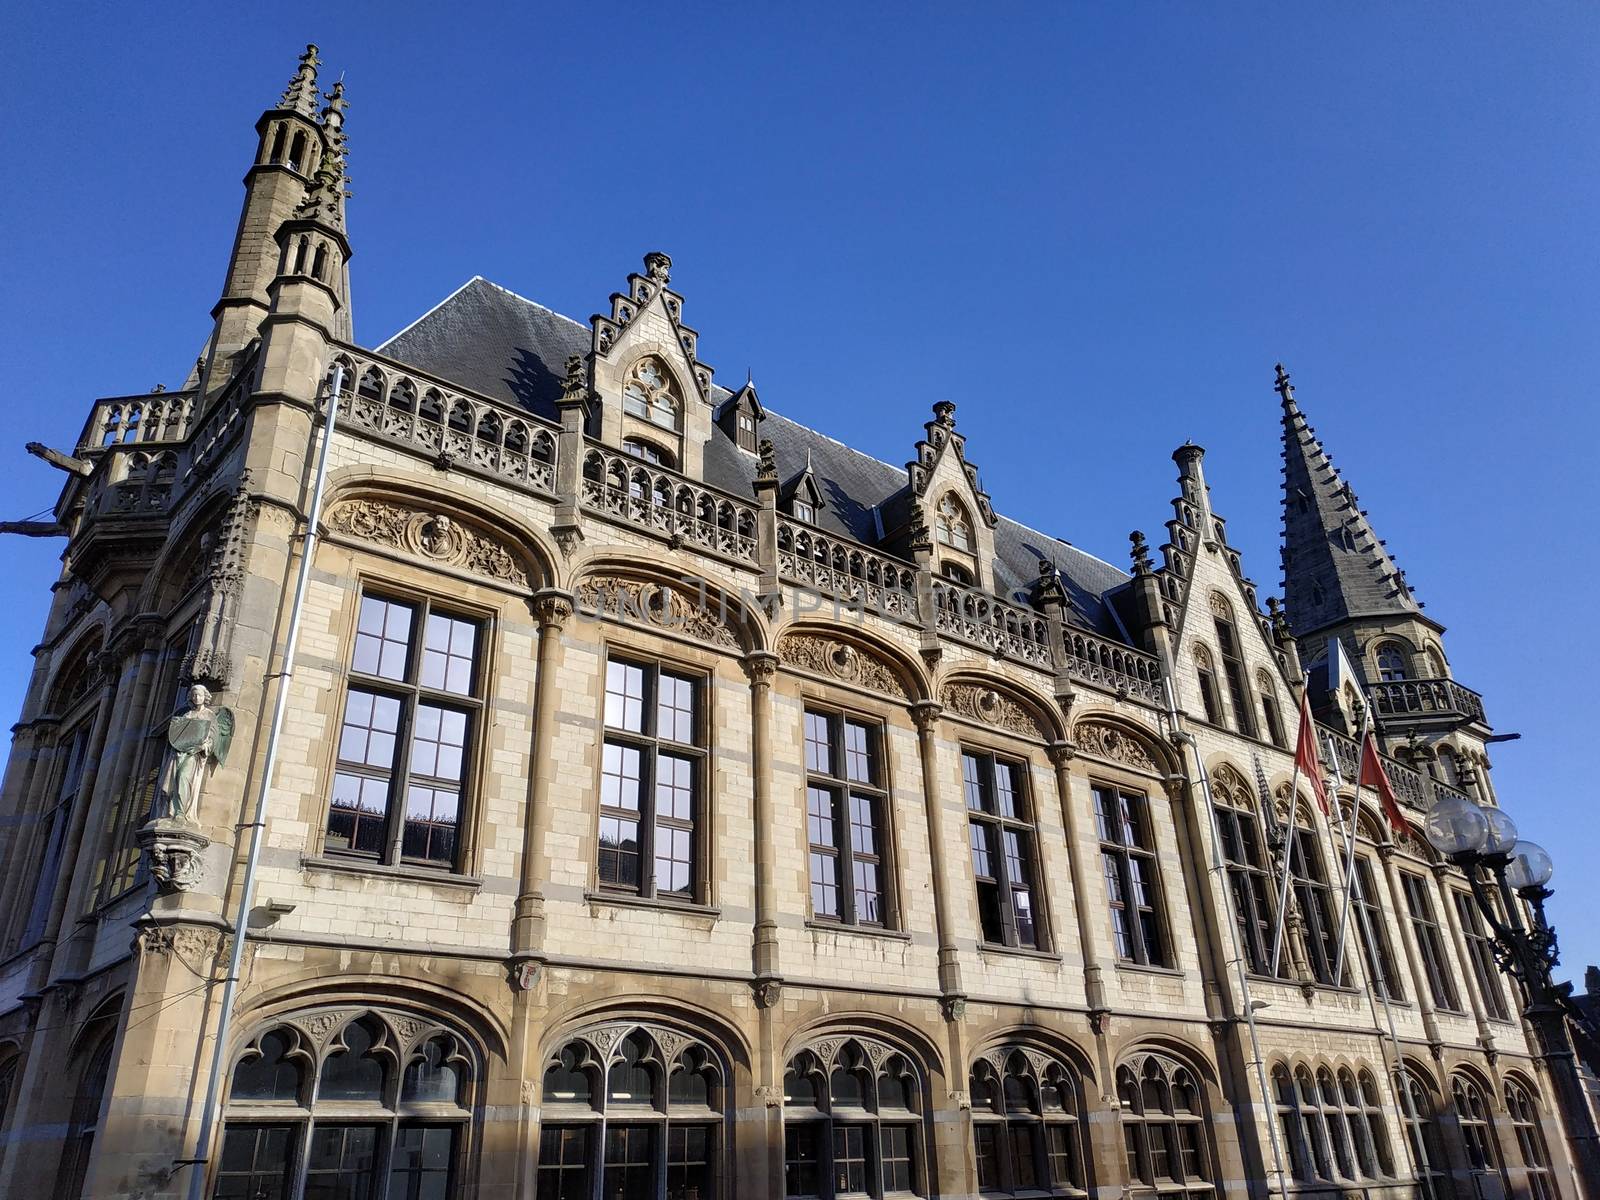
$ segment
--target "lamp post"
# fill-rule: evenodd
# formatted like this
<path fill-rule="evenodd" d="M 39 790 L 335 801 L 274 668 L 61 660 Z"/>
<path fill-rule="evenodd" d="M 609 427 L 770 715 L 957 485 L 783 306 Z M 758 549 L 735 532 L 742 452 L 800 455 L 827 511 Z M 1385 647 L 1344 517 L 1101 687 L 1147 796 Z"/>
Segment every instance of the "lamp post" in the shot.
<path fill-rule="evenodd" d="M 1600 1200 L 1600 1138 L 1585 1093 L 1567 1023 L 1569 984 L 1555 985 L 1550 971 L 1559 961 L 1555 932 L 1545 919 L 1544 902 L 1553 894 L 1546 886 L 1554 870 L 1549 854 L 1535 843 L 1519 839 L 1514 821 L 1499 808 L 1479 807 L 1463 797 L 1449 796 L 1437 801 L 1424 820 L 1424 832 L 1430 844 L 1466 875 L 1475 903 L 1494 931 L 1495 958 L 1501 970 L 1516 979 L 1524 998 L 1523 1015 L 1533 1029 L 1549 1073 L 1585 1195 L 1592 1200 Z M 1532 914 L 1532 928 L 1524 924 L 1516 896 L 1527 902 Z M 1501 901 L 1498 908 L 1490 897 L 1497 892 Z"/>

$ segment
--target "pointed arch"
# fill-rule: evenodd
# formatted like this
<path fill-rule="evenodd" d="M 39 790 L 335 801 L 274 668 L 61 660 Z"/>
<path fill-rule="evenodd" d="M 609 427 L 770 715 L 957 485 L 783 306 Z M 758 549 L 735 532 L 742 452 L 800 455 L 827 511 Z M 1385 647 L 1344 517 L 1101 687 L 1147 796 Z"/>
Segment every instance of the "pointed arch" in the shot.
<path fill-rule="evenodd" d="M 1085 709 L 1079 711 L 1072 727 L 1071 740 L 1083 752 L 1141 771 L 1159 776 L 1163 782 L 1183 775 L 1183 761 L 1171 745 L 1154 730 L 1111 709 Z"/>
<path fill-rule="evenodd" d="M 861 688 L 912 703 L 932 698 L 931 684 L 925 672 L 897 647 L 867 631 L 836 622 L 803 620 L 786 624 L 775 631 L 777 653 L 785 665 L 838 683 Z"/>

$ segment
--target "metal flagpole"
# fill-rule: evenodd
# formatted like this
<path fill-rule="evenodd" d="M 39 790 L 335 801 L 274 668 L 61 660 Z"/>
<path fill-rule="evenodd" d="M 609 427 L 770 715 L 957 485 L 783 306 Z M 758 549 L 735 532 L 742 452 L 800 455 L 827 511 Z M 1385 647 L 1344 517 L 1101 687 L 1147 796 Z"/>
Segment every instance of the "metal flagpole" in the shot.
<path fill-rule="evenodd" d="M 1355 822 L 1352 821 L 1346 851 L 1348 863 L 1337 942 L 1335 980 L 1341 979 L 1345 953 L 1345 947 L 1350 907 L 1351 884 L 1354 876 L 1354 856 Z M 1367 736 L 1370 731 L 1371 706 L 1363 703 L 1363 716 L 1360 739 L 1358 743 L 1355 785 L 1357 812 L 1360 808 L 1362 787 L 1362 765 Z M 1337 766 L 1337 755 L 1330 736 L 1330 753 Z M 1337 774 L 1342 781 L 1342 770 Z"/>
<path fill-rule="evenodd" d="M 1287 1195 L 1287 1177 L 1278 1131 L 1277 1113 L 1262 1052 L 1237 919 L 1229 919 L 1229 911 L 1225 910 L 1223 923 L 1228 927 L 1232 949 L 1232 961 L 1236 970 L 1255 1069 L 1261 1093 L 1270 1146 L 1280 1194 Z M 1162 681 L 1170 725 L 1175 739 L 1192 751 L 1210 832 L 1211 862 L 1209 869 L 1220 881 L 1224 906 L 1232 905 L 1221 848 L 1221 839 L 1208 775 L 1198 746 L 1193 736 L 1181 729 L 1174 691 L 1169 674 Z"/>
<path fill-rule="evenodd" d="M 1417 1112 L 1389 994 L 1388 980 L 1383 973 L 1362 883 L 1356 869 L 1355 841 L 1360 803 L 1360 760 L 1358 756 L 1357 768 L 1356 810 L 1352 815 L 1345 850 L 1347 866 L 1344 902 L 1348 912 L 1353 891 L 1359 900 L 1355 906 L 1361 936 L 1367 946 L 1372 948 L 1371 978 L 1365 988 L 1370 1008 L 1374 1008 L 1371 985 L 1375 982 L 1386 1020 L 1389 1041 L 1392 1045 L 1395 1059 L 1389 1085 L 1400 1090 L 1403 1107 L 1410 1125 L 1403 1139 L 1415 1177 L 1421 1183 L 1424 1171 L 1431 1178 L 1432 1168 L 1420 1118 Z M 1343 784 L 1342 771 L 1330 739 L 1330 760 L 1332 764 L 1333 809 L 1338 815 L 1340 837 L 1346 836 L 1342 807 L 1339 802 L 1339 789 Z M 1342 970 L 1344 943 L 1341 929 L 1339 956 Z M 1417 1131 L 1416 1145 L 1411 1144 L 1410 1129 Z M 1337 971 L 1335 981 L 1343 976 Z"/>

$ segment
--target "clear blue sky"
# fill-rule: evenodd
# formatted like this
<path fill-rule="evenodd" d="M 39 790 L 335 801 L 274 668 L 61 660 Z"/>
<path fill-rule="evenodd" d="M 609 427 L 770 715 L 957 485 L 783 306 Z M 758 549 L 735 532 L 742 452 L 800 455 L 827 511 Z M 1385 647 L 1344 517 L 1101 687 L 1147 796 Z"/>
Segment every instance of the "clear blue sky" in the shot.
<path fill-rule="evenodd" d="M 751 367 L 768 404 L 893 462 L 904 462 L 934 399 L 949 398 L 999 508 L 1121 565 L 1130 528 L 1159 531 L 1175 488 L 1171 450 L 1189 437 L 1205 445 L 1214 498 L 1253 578 L 1278 587 L 1278 427 L 1272 363 L 1288 363 L 1304 406 L 1435 618 L 1460 681 L 1483 691 L 1493 724 L 1525 737 L 1494 752 L 1502 802 L 1557 858 L 1555 915 L 1573 972 L 1600 958 L 1595 779 L 1596 400 L 1600 8 L 1580 5 L 1341 5 L 1310 15 L 1279 5 L 608 5 L 430 6 L 27 6 L 7 4 L 0 325 L 10 437 L 0 475 L 0 516 L 22 518 L 52 504 L 61 477 L 21 451 L 26 439 L 70 446 L 95 396 L 179 384 L 210 326 L 260 111 L 278 97 L 308 39 L 349 86 L 356 333 L 375 345 L 476 273 L 581 319 L 600 309 L 647 249 L 667 250 L 705 357 L 735 382 Z M 0 592 L 0 711 L 16 713 L 60 545 L 6 538 Z"/>

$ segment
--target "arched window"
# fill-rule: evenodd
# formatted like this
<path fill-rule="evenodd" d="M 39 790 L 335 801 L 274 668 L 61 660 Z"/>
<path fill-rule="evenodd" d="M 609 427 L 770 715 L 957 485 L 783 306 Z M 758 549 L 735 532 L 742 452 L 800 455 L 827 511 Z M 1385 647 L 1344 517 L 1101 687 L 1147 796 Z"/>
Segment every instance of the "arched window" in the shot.
<path fill-rule="evenodd" d="M 1237 730 L 1249 737 L 1255 737 L 1257 731 L 1253 708 L 1247 684 L 1243 652 L 1229 603 L 1221 595 L 1212 595 L 1211 602 L 1214 624 L 1222 666 L 1222 673 L 1226 683 Z"/>
<path fill-rule="evenodd" d="M 1159 1190 L 1163 1198 L 1187 1200 L 1208 1200 L 1216 1194 L 1211 1175 L 1211 1151 L 1199 1085 L 1190 1069 L 1165 1055 L 1151 1053 L 1135 1056 L 1117 1069 L 1116 1079 L 1128 1179 Z"/>
<path fill-rule="evenodd" d="M 704 1044 L 667 1027 L 607 1025 L 580 1033 L 560 1047 L 547 1062 L 543 1080 L 537 1190 L 538 1197 L 568 1198 L 656 1196 L 664 1177 L 667 1200 L 714 1200 L 724 1172 L 727 1088 L 725 1072 L 716 1054 Z"/>
<path fill-rule="evenodd" d="M 1269 972 L 1274 931 L 1271 878 L 1251 790 L 1235 772 L 1225 769 L 1217 771 L 1212 783 L 1214 809 L 1226 867 L 1230 897 L 1244 957 L 1252 972 L 1263 975 Z M 1282 955 L 1280 974 L 1288 955 Z"/>
<path fill-rule="evenodd" d="M 1379 647 L 1376 656 L 1379 678 L 1383 682 L 1397 682 L 1406 680 L 1408 676 L 1404 652 L 1397 644 L 1390 642 Z"/>
<path fill-rule="evenodd" d="M 1013 1047 L 996 1051 L 975 1062 L 970 1075 L 974 1142 L 979 1188 L 985 1194 L 1035 1196 L 1087 1189 L 1076 1074 L 1057 1059 L 1030 1048 Z"/>
<path fill-rule="evenodd" d="M 1335 922 L 1333 894 L 1310 812 L 1297 804 L 1295 813 L 1297 826 L 1291 857 L 1294 893 L 1304 928 L 1303 940 L 1311 970 L 1318 983 L 1339 987 L 1345 980 L 1333 978 L 1338 958 L 1336 942 L 1338 932 Z"/>
<path fill-rule="evenodd" d="M 469 1084 L 475 1073 L 466 1043 L 451 1030 L 406 1014 L 369 1011 L 346 1021 L 328 1038 L 330 1012 L 298 1015 L 257 1035 L 238 1058 L 233 1073 L 213 1200 L 251 1197 L 284 1198 L 301 1195 L 371 1197 L 381 1193 L 410 1200 L 464 1193 L 462 1152 L 470 1122 Z"/>
<path fill-rule="evenodd" d="M 1425 658 L 1429 671 L 1429 675 L 1433 678 L 1448 678 L 1448 670 L 1441 654 L 1438 649 L 1430 645 L 1425 650 Z"/>
<path fill-rule="evenodd" d="M 666 429 L 678 430 L 680 405 L 670 372 L 656 359 L 647 357 L 636 363 L 630 372 L 623 393 L 624 411 Z"/>
<path fill-rule="evenodd" d="M 58 1175 L 56 1196 L 61 1200 L 75 1200 L 82 1195 L 97 1134 L 101 1108 L 110 1071 L 114 1039 L 108 1033 L 89 1057 L 80 1076 L 71 1111 L 71 1122 L 65 1143 Z"/>
<path fill-rule="evenodd" d="M 671 452 L 652 442 L 642 439 L 630 438 L 624 440 L 622 446 L 625 453 L 651 464 L 672 468 L 675 464 Z"/>
<path fill-rule="evenodd" d="M 268 162 L 277 163 L 282 161 L 287 135 L 287 125 L 278 124 L 268 157 Z"/>
<path fill-rule="evenodd" d="M 1206 719 L 1210 724 L 1219 726 L 1223 724 L 1222 707 L 1211 656 L 1208 648 L 1203 645 L 1197 645 L 1194 650 L 1194 658 L 1197 674 L 1197 679 Z"/>
<path fill-rule="evenodd" d="M 940 572 L 943 577 L 961 586 L 968 587 L 973 586 L 974 582 L 971 572 L 965 567 L 955 562 L 947 562 L 941 565 Z"/>
<path fill-rule="evenodd" d="M 296 171 L 301 171 L 305 166 L 306 137 L 303 131 L 298 131 L 294 134 L 288 160 L 289 167 Z"/>
<path fill-rule="evenodd" d="M 876 1039 L 852 1037 L 820 1040 L 790 1059 L 784 1080 L 785 1196 L 828 1198 L 859 1195 L 875 1197 L 906 1193 L 925 1194 L 921 1162 L 924 1141 L 920 1080 L 908 1057 Z"/>
<path fill-rule="evenodd" d="M 1416 1173 L 1424 1200 L 1445 1200 L 1450 1195 L 1445 1157 L 1437 1123 L 1438 1104 L 1435 1091 L 1413 1068 L 1407 1066 L 1395 1075 L 1395 1084 L 1400 1096 L 1400 1112 L 1410 1152 L 1411 1164 Z"/>
<path fill-rule="evenodd" d="M 1268 734 L 1273 743 L 1281 748 L 1288 748 L 1285 729 L 1275 687 L 1268 672 L 1261 670 L 1257 676 L 1257 689 L 1259 694 Z"/>
<path fill-rule="evenodd" d="M 1515 1079 L 1507 1079 L 1504 1090 L 1505 1102 L 1517 1140 L 1526 1172 L 1527 1194 L 1534 1200 L 1555 1200 L 1556 1194 L 1548 1149 L 1540 1124 L 1538 1108 L 1530 1091 Z"/>
<path fill-rule="evenodd" d="M 384 382 L 382 374 L 375 368 L 369 367 L 362 373 L 357 389 L 357 397 L 376 405 L 382 403 L 384 396 Z"/>
<path fill-rule="evenodd" d="M 935 535 L 940 543 L 957 550 L 970 553 L 973 549 L 972 526 L 965 508 L 953 494 L 947 492 L 938 503 L 935 515 Z"/>
<path fill-rule="evenodd" d="M 1495 1172 L 1500 1171 L 1500 1160 L 1491 1123 L 1491 1111 L 1483 1090 L 1475 1080 L 1465 1075 L 1457 1074 L 1451 1078 L 1451 1089 L 1458 1122 L 1471 1170 Z"/>

